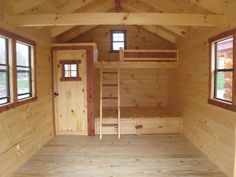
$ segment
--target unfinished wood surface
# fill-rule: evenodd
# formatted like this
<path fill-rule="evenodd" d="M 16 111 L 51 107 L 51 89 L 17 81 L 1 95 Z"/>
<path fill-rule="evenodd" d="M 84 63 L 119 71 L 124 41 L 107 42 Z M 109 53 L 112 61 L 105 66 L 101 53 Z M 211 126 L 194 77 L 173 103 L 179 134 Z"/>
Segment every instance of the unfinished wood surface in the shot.
<path fill-rule="evenodd" d="M 168 83 L 170 82 L 169 77 L 170 71 L 166 69 L 121 69 L 121 74 L 120 79 L 121 83 L 120 85 L 121 103 L 121 107 L 149 107 L 166 106 L 168 101 Z M 117 97 L 117 88 L 113 87 L 109 88 L 108 87 L 103 90 L 104 93 L 103 96 L 108 97 Z M 116 83 L 116 74 L 104 74 L 103 84 L 110 83 Z M 95 94 L 95 102 L 96 110 L 99 110 L 99 82 L 95 82 L 95 90 L 98 90 Z M 117 103 L 117 100 L 103 100 L 103 107 L 116 107 Z M 95 80 L 99 80 L 99 72 L 95 72 Z M 122 110 L 121 113 L 122 115 Z"/>
<path fill-rule="evenodd" d="M 165 117 L 180 117 L 181 115 L 180 113 L 173 109 L 171 109 L 167 107 L 157 107 L 152 106 L 146 107 L 142 106 L 144 107 L 121 107 L 121 117 L 124 118 L 134 118 L 132 117 L 143 118 L 160 117 L 160 118 Z M 112 107 L 106 107 L 103 114 L 104 118 L 116 118 L 117 116 L 117 109 L 115 109 Z M 99 117 L 99 113 L 98 110 L 95 114 L 95 117 Z"/>
<path fill-rule="evenodd" d="M 208 39 L 236 26 L 235 22 L 232 20 L 230 27 L 215 28 L 214 30 L 205 29 L 194 31 L 188 36 L 186 40 L 180 41 L 179 45 L 180 53 L 178 68 L 173 73 L 173 80 L 176 81 L 171 83 L 170 103 L 173 103 L 173 108 L 179 110 L 183 115 L 183 131 L 185 136 L 186 136 L 220 168 L 224 171 L 227 176 L 232 177 L 235 172 L 234 168 L 235 164 L 234 153 L 235 155 L 235 133 L 236 113 L 231 111 L 226 110 L 216 106 L 211 105 L 207 103 L 209 87 L 208 89 L 209 73 L 209 52 Z M 229 4 L 230 8 L 227 11 L 227 16 L 232 19 L 236 18 L 235 13 L 236 2 Z"/>
<path fill-rule="evenodd" d="M 126 118 L 122 116 L 120 122 L 120 134 L 133 134 L 140 135 L 145 134 L 143 135 L 152 134 L 150 135 L 157 134 L 165 134 L 182 133 L 182 118 L 180 117 L 148 117 L 150 118 L 144 117 L 134 117 L 136 116 Z M 109 119 L 108 117 L 103 120 L 103 125 L 109 124 L 113 124 L 117 126 L 111 126 L 103 127 L 103 131 L 102 129 L 104 135 L 112 134 L 117 135 L 118 129 L 119 131 L 117 124 L 117 119 L 115 118 L 110 117 Z M 95 120 L 95 126 L 96 134 L 99 134 L 100 129 L 99 124 L 99 120 L 97 117 Z"/>
<path fill-rule="evenodd" d="M 146 13 L 142 12 L 136 13 L 128 13 L 120 12 L 116 13 L 112 12 L 105 13 L 85 13 L 61 14 L 63 15 L 53 14 L 21 15 L 10 15 L 6 16 L 6 20 L 13 24 L 17 26 L 25 27 L 50 26 L 62 26 L 85 25 L 155 25 L 192 26 L 220 26 L 226 24 L 224 20 L 224 16 L 222 15 L 201 14 L 197 14 L 177 13 L 176 14 L 170 13 Z"/>
<path fill-rule="evenodd" d="M 137 26 L 101 26 L 103 27 L 96 28 L 96 29 L 76 38 L 75 38 L 70 42 L 93 42 L 97 43 L 99 52 L 99 57 L 98 55 L 99 60 L 108 61 L 117 61 L 119 58 L 119 53 L 116 53 L 110 52 L 111 47 L 110 46 L 110 31 L 113 30 L 126 30 L 127 32 L 127 49 L 158 49 L 162 50 L 169 49 L 175 49 L 175 45 L 141 28 Z"/>
<path fill-rule="evenodd" d="M 34 30 L 28 31 L 20 30 L 16 28 L 1 22 L 0 26 L 5 28 L 5 29 L 36 41 L 37 42 L 36 49 L 36 53 L 37 87 L 37 91 L 38 97 L 37 101 L 27 104 L 22 105 L 14 109 L 0 113 L 0 177 L 11 177 L 14 172 L 23 164 L 36 152 L 50 139 L 52 138 L 53 134 L 52 107 L 52 92 L 51 85 L 52 81 L 51 74 L 50 47 L 50 34 L 46 32 L 44 33 L 35 32 Z"/>
<path fill-rule="evenodd" d="M 120 50 L 119 52 L 120 57 L 120 61 L 127 62 L 144 62 L 144 64 L 148 62 L 177 62 L 178 60 L 178 51 L 176 50 L 144 50 L 141 49 L 137 50 Z"/>
<path fill-rule="evenodd" d="M 185 138 L 181 135 L 155 135 L 149 136 L 141 135 L 139 136 L 125 135 L 122 139 L 118 140 L 113 136 L 105 136 L 103 140 L 100 140 L 96 137 L 62 136 L 57 136 L 45 146 L 13 176 L 16 177 L 25 177 L 27 176 L 36 177 L 40 176 L 61 177 L 67 176 L 72 177 L 89 177 L 93 176 L 102 177 L 119 176 L 123 177 L 127 176 L 136 177 L 142 177 L 146 176 L 153 177 L 207 177 L 225 177 L 206 157 Z"/>
<path fill-rule="evenodd" d="M 99 11 L 105 12 L 110 10 L 114 8 L 114 2 L 109 0 L 100 0 L 98 5 L 97 0 L 89 0 L 87 1 L 82 0 L 78 1 L 75 1 L 63 7 L 60 11 L 64 11 L 63 13 L 65 13 L 64 7 L 66 9 L 66 13 L 69 13 L 74 11 L 75 10 L 78 12 L 101 12 Z M 64 34 L 60 36 L 64 39 L 67 39 L 63 41 L 66 41 L 72 39 L 87 31 L 88 31 L 92 28 L 94 28 L 97 26 L 76 26 L 78 27 L 73 26 L 57 26 L 59 27 L 54 27 L 51 29 L 52 37 L 55 37 L 60 34 L 62 33 Z M 74 28 L 75 27 L 75 30 L 72 31 L 74 31 L 73 33 L 70 29 Z M 78 32 L 79 30 L 79 34 L 77 33 L 76 35 L 76 31 Z M 74 6 L 74 4 L 77 4 L 77 6 Z M 73 8 L 76 7 L 77 9 Z"/>
<path fill-rule="evenodd" d="M 55 98 L 56 122 L 56 134 L 74 134 L 87 135 L 87 68 L 87 61 L 86 50 L 59 50 L 54 53 L 54 65 L 55 73 L 54 71 L 55 81 L 55 92 L 59 94 Z M 62 66 L 59 62 L 63 60 L 63 61 L 70 60 L 79 60 L 82 62 L 78 66 L 79 76 L 82 79 L 79 81 L 61 81 L 62 73 Z"/>

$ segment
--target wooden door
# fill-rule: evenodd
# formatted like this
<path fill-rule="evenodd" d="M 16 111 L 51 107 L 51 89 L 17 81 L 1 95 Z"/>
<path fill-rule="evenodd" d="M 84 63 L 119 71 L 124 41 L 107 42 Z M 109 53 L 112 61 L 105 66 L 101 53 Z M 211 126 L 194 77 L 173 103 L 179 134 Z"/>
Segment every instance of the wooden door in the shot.
<path fill-rule="evenodd" d="M 55 122 L 56 134 L 82 135 L 87 135 L 88 133 L 87 126 L 88 128 L 87 121 L 88 123 L 87 116 L 87 68 L 86 61 L 87 63 L 86 54 L 86 50 L 58 50 L 54 52 L 54 89 L 55 99 L 54 103 L 55 107 Z"/>

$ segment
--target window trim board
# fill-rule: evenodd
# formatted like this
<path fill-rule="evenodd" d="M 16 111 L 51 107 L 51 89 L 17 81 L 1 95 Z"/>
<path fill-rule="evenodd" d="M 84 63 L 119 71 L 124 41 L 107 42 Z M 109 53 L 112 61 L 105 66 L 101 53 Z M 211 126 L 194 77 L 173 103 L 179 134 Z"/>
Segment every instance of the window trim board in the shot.
<path fill-rule="evenodd" d="M 28 39 L 17 34 L 11 32 L 4 29 L 0 28 L 0 36 L 7 38 L 9 40 L 8 49 L 9 56 L 8 57 L 8 61 L 11 56 L 11 60 L 12 70 L 9 69 L 9 84 L 10 84 L 12 88 L 9 88 L 11 97 L 10 98 L 10 103 L 8 103 L 0 105 L 0 113 L 7 110 L 18 107 L 18 106 L 32 102 L 37 100 L 37 74 L 36 65 L 37 61 L 36 56 L 36 50 L 37 46 L 35 41 Z M 31 48 L 34 52 L 30 55 L 33 56 L 33 62 L 31 66 L 33 76 L 32 77 L 32 96 L 28 98 L 20 100 L 17 99 L 17 76 L 16 53 L 16 42 L 18 41 L 24 43 L 27 45 L 32 46 Z"/>
<path fill-rule="evenodd" d="M 117 29 L 119 30 L 110 30 L 110 53 L 119 53 L 119 50 L 113 50 L 113 41 L 114 43 L 113 38 L 113 33 L 117 32 L 121 32 L 124 33 L 124 49 L 127 49 L 127 30 L 121 30 Z"/>
<path fill-rule="evenodd" d="M 79 64 L 81 64 L 81 60 L 60 60 L 59 62 L 61 66 L 61 72 L 62 76 L 60 77 L 60 81 L 81 81 L 81 78 L 79 74 Z M 70 64 L 68 65 L 72 64 L 76 64 L 77 68 L 77 76 L 75 77 L 65 77 L 65 72 L 64 65 L 66 64 Z"/>
<path fill-rule="evenodd" d="M 208 82 L 209 88 L 208 99 L 208 103 L 222 108 L 236 112 L 236 29 L 232 29 L 234 30 L 227 31 L 220 34 L 211 38 L 208 40 L 209 46 L 209 84 Z M 216 55 L 215 57 L 216 50 L 215 52 L 216 48 L 213 50 L 213 45 L 212 47 L 213 42 L 215 42 L 231 37 L 229 36 L 233 37 L 233 75 L 232 82 L 233 80 L 232 87 L 232 104 L 230 101 L 230 103 L 216 98 L 214 94 L 215 94 L 215 88 L 216 70 Z M 214 56 L 214 62 L 213 64 L 212 59 Z M 214 84 L 214 85 L 212 84 L 213 82 Z M 214 67 L 214 71 L 213 69 Z"/>

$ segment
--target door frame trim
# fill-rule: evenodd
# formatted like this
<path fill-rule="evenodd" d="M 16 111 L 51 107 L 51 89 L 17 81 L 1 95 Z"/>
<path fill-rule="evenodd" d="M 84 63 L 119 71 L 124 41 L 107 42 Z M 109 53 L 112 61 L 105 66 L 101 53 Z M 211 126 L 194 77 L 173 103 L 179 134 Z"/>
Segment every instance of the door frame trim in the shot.
<path fill-rule="evenodd" d="M 87 125 L 88 131 L 88 136 L 94 136 L 95 134 L 95 128 L 94 109 L 94 90 L 93 71 L 93 66 L 94 50 L 94 46 L 89 45 L 87 46 L 74 46 L 76 45 L 70 46 L 68 44 L 64 46 L 53 46 L 51 49 L 51 57 L 52 77 L 52 92 L 53 112 L 53 123 L 54 135 L 56 135 L 55 115 L 55 110 L 54 91 L 54 59 L 53 57 L 54 51 L 65 50 L 86 50 L 86 55 L 87 55 L 86 59 L 87 63 L 86 62 L 87 68 L 87 119 L 88 127 Z"/>

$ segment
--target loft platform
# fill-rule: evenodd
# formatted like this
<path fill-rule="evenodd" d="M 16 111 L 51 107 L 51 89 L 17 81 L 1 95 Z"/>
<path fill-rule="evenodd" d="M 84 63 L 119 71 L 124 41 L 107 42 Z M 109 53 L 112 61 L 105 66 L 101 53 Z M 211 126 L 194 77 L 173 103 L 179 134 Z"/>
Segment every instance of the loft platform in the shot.
<path fill-rule="evenodd" d="M 120 50 L 119 55 L 120 68 L 176 68 L 178 63 L 178 51 L 176 50 Z M 103 63 L 103 67 L 106 68 L 117 68 L 118 63 L 116 62 L 118 61 L 102 61 Z M 97 68 L 101 68 L 101 61 L 95 63 Z"/>

